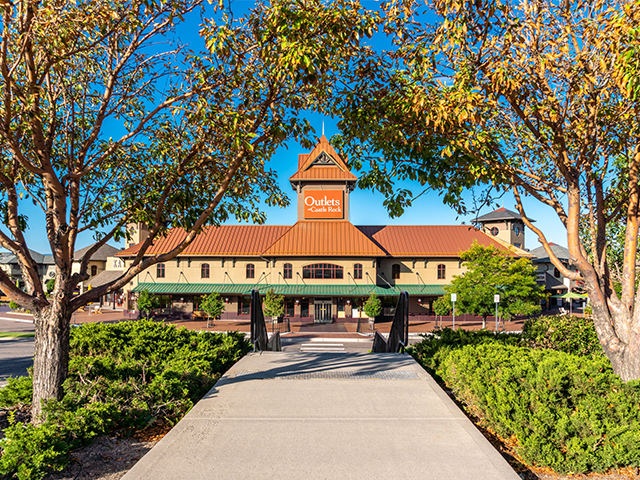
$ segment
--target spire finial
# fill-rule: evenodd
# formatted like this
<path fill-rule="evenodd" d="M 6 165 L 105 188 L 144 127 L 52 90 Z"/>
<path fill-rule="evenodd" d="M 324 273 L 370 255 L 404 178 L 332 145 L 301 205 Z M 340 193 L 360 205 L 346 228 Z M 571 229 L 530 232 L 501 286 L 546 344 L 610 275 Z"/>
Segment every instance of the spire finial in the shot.
<path fill-rule="evenodd" d="M 322 123 L 322 136 L 326 135 L 325 134 L 325 129 L 324 120 Z"/>

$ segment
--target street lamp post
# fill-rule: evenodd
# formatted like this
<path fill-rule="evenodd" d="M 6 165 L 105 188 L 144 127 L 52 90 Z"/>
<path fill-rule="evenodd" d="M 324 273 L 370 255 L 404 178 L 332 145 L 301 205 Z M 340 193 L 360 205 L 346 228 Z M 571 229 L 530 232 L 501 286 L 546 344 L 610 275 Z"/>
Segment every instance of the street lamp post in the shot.
<path fill-rule="evenodd" d="M 455 303 L 457 299 L 457 295 L 456 293 L 452 293 L 451 296 L 451 300 L 453 304 L 453 330 L 455 330 Z"/>
<path fill-rule="evenodd" d="M 498 330 L 498 305 L 500 301 L 500 296 L 499 294 L 495 294 L 494 296 L 495 308 L 495 331 L 497 334 Z"/>

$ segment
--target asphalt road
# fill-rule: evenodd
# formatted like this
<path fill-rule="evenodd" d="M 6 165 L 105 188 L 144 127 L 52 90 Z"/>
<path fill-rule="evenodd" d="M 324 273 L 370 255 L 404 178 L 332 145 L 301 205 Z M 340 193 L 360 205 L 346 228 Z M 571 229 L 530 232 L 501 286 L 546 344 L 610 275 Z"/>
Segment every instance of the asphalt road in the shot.
<path fill-rule="evenodd" d="M 0 386 L 6 385 L 8 378 L 27 375 L 27 368 L 33 365 L 33 361 L 34 337 L 27 337 L 25 338 L 20 338 L 0 339 Z"/>

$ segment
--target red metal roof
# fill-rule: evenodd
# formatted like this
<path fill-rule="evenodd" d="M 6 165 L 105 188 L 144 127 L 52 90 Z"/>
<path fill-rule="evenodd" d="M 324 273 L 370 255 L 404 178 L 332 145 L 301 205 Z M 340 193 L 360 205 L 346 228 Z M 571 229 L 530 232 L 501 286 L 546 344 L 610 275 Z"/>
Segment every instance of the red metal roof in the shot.
<path fill-rule="evenodd" d="M 309 180 L 343 180 L 356 181 L 357 177 L 350 172 L 345 162 L 330 144 L 326 136 L 322 136 L 310 154 L 299 154 L 299 168 L 297 172 L 290 177 L 290 181 Z M 325 152 L 332 157 L 337 165 L 311 165 L 322 152 Z"/>
<path fill-rule="evenodd" d="M 207 226 L 180 255 L 239 255 L 258 256 L 287 231 L 291 226 L 236 225 L 224 225 L 219 227 Z M 171 229 L 167 236 L 155 241 L 147 252 L 148 255 L 165 253 L 176 247 L 186 236 L 186 232 L 182 229 Z M 141 244 L 136 244 L 118 254 L 120 256 L 135 255 L 138 251 Z"/>
<path fill-rule="evenodd" d="M 492 245 L 502 251 L 510 252 L 487 235 L 472 226 L 462 225 L 458 226 L 360 226 L 356 227 L 391 256 L 432 256 L 457 257 L 460 252 L 470 249 L 475 239 L 480 245 L 487 246 Z"/>
<path fill-rule="evenodd" d="M 292 226 L 266 226 L 246 225 L 207 227 L 181 255 L 243 256 L 325 256 L 330 257 L 347 256 L 374 257 L 387 256 L 424 257 L 428 256 L 457 257 L 459 253 L 470 248 L 474 240 L 485 246 L 492 245 L 505 252 L 509 250 L 479 230 L 471 226 L 353 226 L 349 221 L 301 221 Z M 173 229 L 165 237 L 154 242 L 148 251 L 148 255 L 165 253 L 176 247 L 187 236 L 183 229 Z M 141 244 L 137 244 L 117 254 L 123 256 L 136 255 Z"/>
<path fill-rule="evenodd" d="M 268 256 L 385 256 L 385 252 L 378 247 L 357 228 L 347 221 L 302 221 L 297 223 L 262 254 Z"/>

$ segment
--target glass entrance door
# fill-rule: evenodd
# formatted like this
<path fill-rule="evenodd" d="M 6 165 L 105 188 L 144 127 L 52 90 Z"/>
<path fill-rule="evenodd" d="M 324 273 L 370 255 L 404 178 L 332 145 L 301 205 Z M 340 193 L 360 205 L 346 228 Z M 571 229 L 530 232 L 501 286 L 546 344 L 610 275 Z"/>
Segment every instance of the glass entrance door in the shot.
<path fill-rule="evenodd" d="M 315 304 L 315 308 L 314 323 L 331 323 L 332 321 L 331 309 L 332 305 L 332 301 L 323 299 L 316 299 Z"/>

